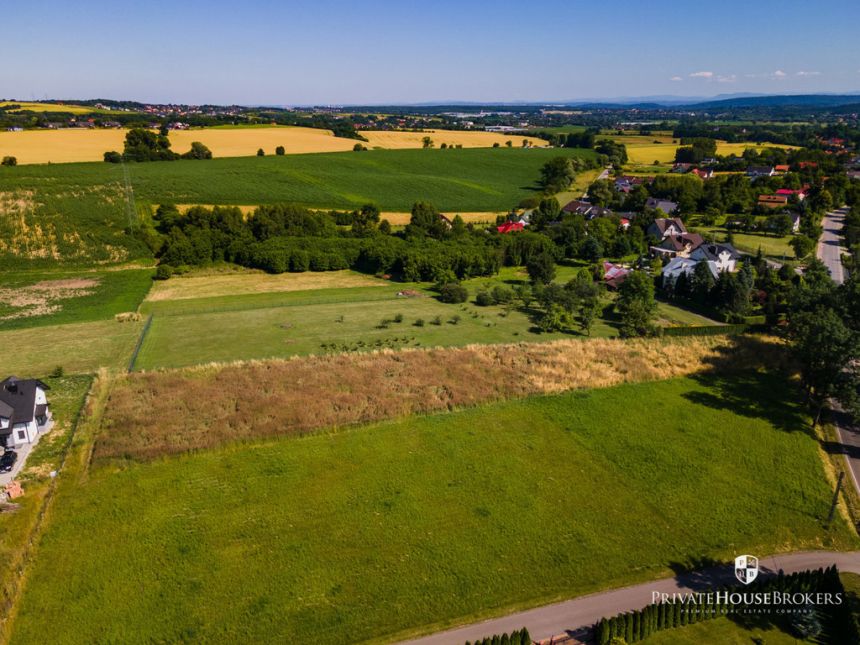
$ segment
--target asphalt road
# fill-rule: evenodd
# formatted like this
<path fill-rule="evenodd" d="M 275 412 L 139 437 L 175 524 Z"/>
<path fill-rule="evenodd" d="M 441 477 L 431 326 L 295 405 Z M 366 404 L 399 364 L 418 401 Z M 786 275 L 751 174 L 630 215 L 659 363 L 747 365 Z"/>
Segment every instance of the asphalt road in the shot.
<path fill-rule="evenodd" d="M 822 220 L 823 232 L 819 240 L 817 248 L 817 256 L 827 266 L 834 281 L 838 284 L 844 283 L 844 271 L 841 259 L 842 249 L 840 235 L 847 209 L 843 208 L 826 214 Z"/>
<path fill-rule="evenodd" d="M 405 641 L 401 645 L 461 645 L 466 642 L 527 627 L 533 640 L 541 640 L 567 633 L 575 637 L 583 637 L 590 626 L 603 617 L 641 608 L 652 602 L 652 592 L 665 593 L 708 590 L 723 584 L 737 584 L 731 564 L 586 596 L 512 614 L 507 616 L 449 630 L 413 640 Z M 840 571 L 860 573 L 860 551 L 842 553 L 816 551 L 794 553 L 762 558 L 759 563 L 759 576 L 773 575 L 781 569 L 786 573 L 827 567 L 835 563 Z"/>

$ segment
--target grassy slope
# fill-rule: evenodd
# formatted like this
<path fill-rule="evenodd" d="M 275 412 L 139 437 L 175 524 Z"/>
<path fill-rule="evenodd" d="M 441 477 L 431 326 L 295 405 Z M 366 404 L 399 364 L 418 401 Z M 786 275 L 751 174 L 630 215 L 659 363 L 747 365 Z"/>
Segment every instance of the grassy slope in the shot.
<path fill-rule="evenodd" d="M 60 311 L 45 315 L 0 320 L 0 331 L 48 324 L 53 325 L 108 319 L 118 313 L 136 311 L 152 284 L 152 269 L 132 269 L 126 270 L 95 272 L 66 271 L 58 272 L 24 272 L 0 273 L 0 288 L 16 290 L 43 281 L 49 281 L 81 278 L 98 280 L 99 284 L 87 295 L 64 299 L 56 302 L 62 307 Z M 0 302 L 0 309 L 7 315 L 15 312 L 14 308 L 4 309 Z"/>
<path fill-rule="evenodd" d="M 204 163 L 187 161 L 135 164 L 129 166 L 136 197 L 154 203 L 169 201 L 180 203 L 248 204 L 290 201 L 318 207 L 352 208 L 368 202 L 376 202 L 383 210 L 408 211 L 417 200 L 429 200 L 442 210 L 487 211 L 508 209 L 533 192 L 541 164 L 558 155 L 593 156 L 594 152 L 582 150 L 500 149 L 424 150 L 388 150 L 300 155 L 215 159 Z M 39 194 L 56 192 L 58 186 L 91 187 L 122 180 L 121 168 L 110 164 L 89 163 L 7 168 L 0 172 L 0 190 L 35 189 Z"/>
<path fill-rule="evenodd" d="M 156 641 L 349 643 L 489 614 L 667 574 L 670 567 L 710 557 L 726 559 L 738 552 L 760 553 L 817 546 L 855 548 L 856 542 L 842 522 L 822 530 L 830 496 L 814 441 L 804 431 L 806 419 L 786 397 L 792 386 L 774 374 L 724 380 L 709 376 L 516 401 L 447 414 L 374 425 L 354 431 L 220 450 L 116 470 L 104 467 L 61 487 L 51 524 L 29 577 L 12 642 Z"/>

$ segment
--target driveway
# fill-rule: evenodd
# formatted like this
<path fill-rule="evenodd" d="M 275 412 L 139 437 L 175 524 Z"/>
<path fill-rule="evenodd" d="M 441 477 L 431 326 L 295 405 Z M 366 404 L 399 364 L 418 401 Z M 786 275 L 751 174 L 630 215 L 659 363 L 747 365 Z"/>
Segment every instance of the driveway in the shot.
<path fill-rule="evenodd" d="M 512 614 L 507 616 L 449 630 L 413 640 L 404 641 L 402 645 L 454 645 L 526 627 L 535 641 L 565 634 L 580 638 L 585 636 L 589 628 L 601 618 L 644 607 L 652 602 L 652 592 L 666 593 L 705 590 L 724 584 L 737 584 L 731 564 L 628 587 L 590 595 Z M 840 571 L 860 573 L 860 551 L 842 553 L 816 551 L 795 553 L 761 558 L 759 563 L 760 577 L 776 574 L 780 569 L 787 573 L 830 566 L 836 564 Z"/>
<path fill-rule="evenodd" d="M 817 256 L 827 267 L 834 281 L 838 284 L 844 283 L 844 270 L 841 258 L 843 251 L 841 235 L 841 231 L 848 208 L 843 208 L 826 214 L 822 221 L 823 231 L 817 246 Z"/>
<path fill-rule="evenodd" d="M 18 473 L 22 470 L 31 451 L 36 444 L 30 444 L 28 443 L 14 449 L 18 456 L 17 460 L 11 472 L 0 474 L 0 490 L 8 483 L 14 480 Z"/>

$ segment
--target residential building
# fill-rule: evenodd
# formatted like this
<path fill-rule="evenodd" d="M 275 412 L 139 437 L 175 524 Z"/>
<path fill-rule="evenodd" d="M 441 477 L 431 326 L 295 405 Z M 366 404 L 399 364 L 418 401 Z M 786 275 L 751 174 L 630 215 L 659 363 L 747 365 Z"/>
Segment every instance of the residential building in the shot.
<path fill-rule="evenodd" d="M 667 200 L 651 197 L 646 200 L 645 205 L 645 209 L 658 209 L 668 215 L 674 213 L 678 208 L 678 204 L 674 202 Z"/>
<path fill-rule="evenodd" d="M 0 383 L 0 446 L 12 448 L 23 444 L 34 443 L 38 440 L 40 432 L 45 432 L 50 429 L 52 420 L 46 395 L 49 387 L 41 381 L 33 379 L 23 380 L 11 375 Z"/>

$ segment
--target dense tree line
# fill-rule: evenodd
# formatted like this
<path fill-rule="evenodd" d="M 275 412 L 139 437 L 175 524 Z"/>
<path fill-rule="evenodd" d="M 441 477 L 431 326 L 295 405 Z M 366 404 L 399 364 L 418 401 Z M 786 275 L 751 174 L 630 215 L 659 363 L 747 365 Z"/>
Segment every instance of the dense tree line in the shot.
<path fill-rule="evenodd" d="M 212 154 L 208 147 L 200 142 L 192 142 L 190 150 L 181 155 L 171 150 L 171 143 L 167 135 L 166 130 L 158 132 L 145 128 L 132 128 L 126 134 L 123 153 L 115 151 L 104 152 L 104 161 L 111 163 L 119 163 L 123 161 L 143 162 L 152 161 L 171 161 L 179 159 L 212 159 Z"/>
<path fill-rule="evenodd" d="M 153 224 L 138 231 L 165 267 L 160 274 L 166 278 L 175 267 L 196 266 L 225 261 L 274 273 L 335 270 L 349 268 L 371 273 L 393 274 L 405 280 L 442 282 L 495 274 L 502 265 L 524 265 L 537 256 L 547 255 L 553 263 L 562 253 L 548 237 L 534 233 L 511 235 L 491 234 L 465 225 L 459 216 L 448 221 L 429 203 L 416 203 L 412 210 L 411 222 L 401 233 L 391 234 L 387 221 L 380 221 L 378 208 L 368 205 L 351 213 L 317 212 L 293 205 L 260 206 L 248 219 L 235 207 L 193 207 L 182 215 L 174 206 L 162 205 L 155 213 Z"/>
<path fill-rule="evenodd" d="M 495 635 L 471 642 L 467 640 L 465 645 L 532 645 L 532 641 L 529 632 L 525 627 L 520 630 L 515 630 L 509 634 L 505 633 L 501 635 Z"/>
<path fill-rule="evenodd" d="M 597 645 L 609 645 L 617 639 L 624 643 L 635 643 L 661 631 L 694 624 L 701 621 L 722 617 L 745 606 L 731 603 L 731 595 L 719 595 L 712 591 L 710 599 L 706 593 L 702 596 L 705 601 L 700 603 L 678 601 L 651 604 L 640 610 L 622 613 L 610 618 L 601 619 L 592 629 Z M 786 575 L 780 571 L 777 576 L 765 579 L 759 579 L 743 589 L 744 593 L 761 594 L 777 592 L 790 596 L 797 593 L 846 593 L 835 567 L 824 569 L 804 571 Z M 822 626 L 816 621 L 806 620 L 801 616 L 792 620 L 792 625 L 802 638 L 818 636 Z M 773 610 L 779 613 L 791 613 L 792 603 L 772 605 Z M 846 627 L 853 632 L 851 642 L 860 642 L 860 634 L 856 634 L 856 624 L 852 621 Z M 738 588 L 721 587 L 717 591 L 723 594 L 734 593 Z"/>

